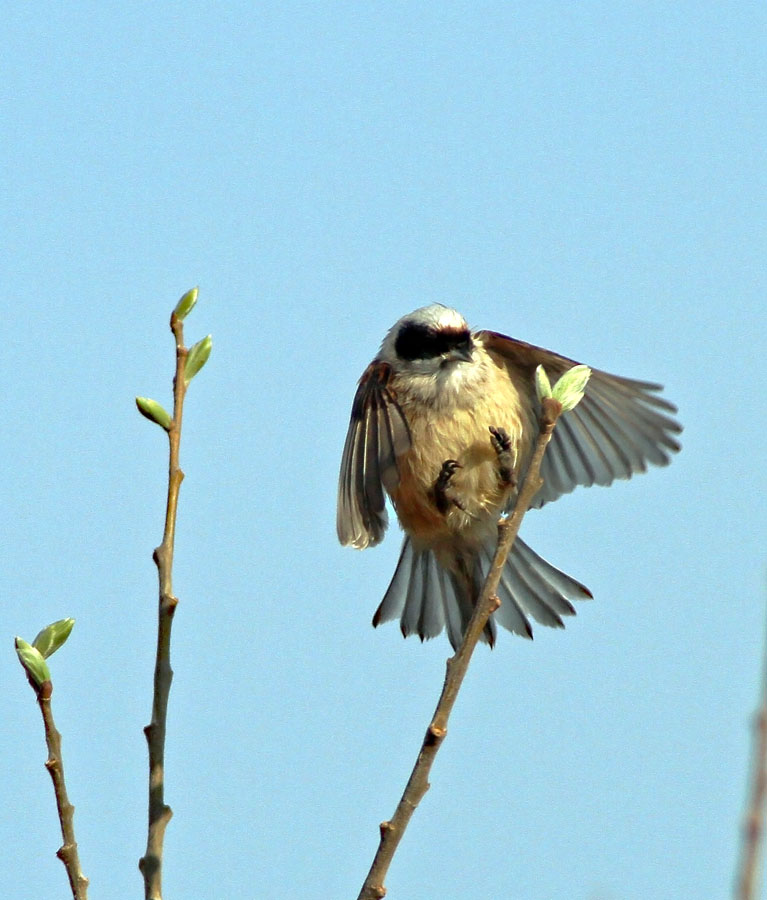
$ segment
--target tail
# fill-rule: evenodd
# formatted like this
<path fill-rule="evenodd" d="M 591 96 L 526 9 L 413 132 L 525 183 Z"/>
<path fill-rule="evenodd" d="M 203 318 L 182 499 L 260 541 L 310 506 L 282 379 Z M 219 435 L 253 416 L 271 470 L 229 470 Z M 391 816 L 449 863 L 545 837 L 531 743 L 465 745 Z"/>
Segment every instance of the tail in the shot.
<path fill-rule="evenodd" d="M 471 585 L 439 564 L 431 550 L 414 550 L 411 539 L 406 537 L 391 583 L 373 618 L 373 625 L 399 618 L 402 635 L 418 634 L 421 640 L 435 637 L 445 628 L 454 650 L 459 646 L 495 552 L 495 545 L 492 541 L 482 547 L 475 564 Z M 586 587 L 548 563 L 517 538 L 503 572 L 497 591 L 501 604 L 489 619 L 481 638 L 493 647 L 496 637 L 496 624 L 524 637 L 532 638 L 531 616 L 542 625 L 564 628 L 563 616 L 575 615 L 575 609 L 570 601 L 592 598 L 592 594 Z"/>

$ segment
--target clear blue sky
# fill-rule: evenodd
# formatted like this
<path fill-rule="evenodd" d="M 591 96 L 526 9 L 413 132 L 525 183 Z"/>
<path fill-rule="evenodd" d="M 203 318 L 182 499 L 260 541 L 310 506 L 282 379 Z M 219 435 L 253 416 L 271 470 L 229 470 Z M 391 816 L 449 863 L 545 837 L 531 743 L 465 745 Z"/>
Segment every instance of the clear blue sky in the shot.
<path fill-rule="evenodd" d="M 503 331 L 612 372 L 664 382 L 685 426 L 683 451 L 671 467 L 604 489 L 580 490 L 526 519 L 522 533 L 539 552 L 589 585 L 595 597 L 561 633 L 538 627 L 532 644 L 503 633 L 494 652 L 479 648 L 424 798 L 387 878 L 391 900 L 660 900 L 728 897 L 737 853 L 765 618 L 764 388 L 767 215 L 767 11 L 762 3 L 186 3 L 18 3 L 4 12 L 2 61 L 2 202 L 3 564 L 0 572 L 5 650 L 0 656 L 0 877 L 9 898 L 65 897 L 66 887 L 39 715 L 10 643 L 65 615 L 78 620 L 68 646 L 52 660 L 57 716 L 85 872 L 101 900 L 143 896 L 136 864 L 145 846 L 146 749 L 142 732 L 150 713 L 156 586 L 151 553 L 161 536 L 166 470 L 164 435 L 135 413 L 136 393 L 169 402 L 172 346 L 166 318 L 181 292 L 199 283 L 201 299 L 186 328 L 190 340 L 214 333 L 214 354 L 187 398 L 175 587 L 178 595 L 167 763 L 167 798 L 176 813 L 167 831 L 165 897 L 355 898 L 377 843 L 379 821 L 392 814 L 441 686 L 449 643 L 403 641 L 396 626 L 369 626 L 400 551 L 396 526 L 381 547 L 362 553 L 337 546 L 334 528 L 337 469 L 356 381 L 390 324 L 413 307 L 437 301 L 459 308 L 473 325 Z"/>

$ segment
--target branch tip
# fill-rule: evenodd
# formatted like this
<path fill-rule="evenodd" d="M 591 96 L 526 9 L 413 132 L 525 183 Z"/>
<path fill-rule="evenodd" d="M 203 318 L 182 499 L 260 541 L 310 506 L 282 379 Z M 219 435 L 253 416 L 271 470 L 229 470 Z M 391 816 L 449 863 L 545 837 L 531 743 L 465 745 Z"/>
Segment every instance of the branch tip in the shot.
<path fill-rule="evenodd" d="M 551 430 L 562 412 L 562 404 L 557 400 L 552 397 L 546 397 L 541 401 L 542 407 L 541 425 L 543 430 Z"/>
<path fill-rule="evenodd" d="M 145 900 L 162 900 L 162 872 L 165 829 L 172 815 L 171 809 L 164 801 L 165 744 L 168 702 L 173 674 L 170 655 L 172 622 L 179 600 L 172 592 L 172 575 L 179 490 L 184 476 L 179 464 L 180 445 L 184 402 L 188 383 L 207 361 L 211 346 L 210 335 L 197 343 L 190 352 L 184 344 L 183 320 L 196 303 L 198 292 L 195 287 L 182 296 L 170 316 L 170 327 L 175 340 L 175 371 L 173 379 L 173 413 L 167 428 L 169 443 L 167 502 L 162 542 L 154 549 L 152 556 L 158 572 L 158 624 L 151 721 L 144 729 L 148 748 L 149 764 L 148 827 L 146 851 L 138 864 L 144 880 Z"/>

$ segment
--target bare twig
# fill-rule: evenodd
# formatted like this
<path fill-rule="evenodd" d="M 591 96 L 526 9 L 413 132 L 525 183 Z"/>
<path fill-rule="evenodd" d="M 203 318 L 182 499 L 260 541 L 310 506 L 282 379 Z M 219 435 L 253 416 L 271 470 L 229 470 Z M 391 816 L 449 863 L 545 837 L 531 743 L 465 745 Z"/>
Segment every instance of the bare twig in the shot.
<path fill-rule="evenodd" d="M 172 591 L 172 569 L 176 519 L 179 490 L 184 475 L 179 466 L 179 452 L 183 406 L 186 390 L 185 367 L 188 351 L 183 342 L 183 323 L 174 310 L 170 324 L 176 342 L 176 367 L 174 381 L 174 403 L 173 416 L 167 428 L 169 443 L 169 475 L 165 525 L 162 543 L 154 551 L 153 557 L 158 570 L 159 588 L 158 635 L 154 682 L 152 717 L 150 724 L 144 729 L 148 745 L 149 769 L 148 834 L 146 852 L 138 864 L 144 878 L 146 900 L 162 900 L 162 867 L 164 834 L 173 812 L 164 800 L 164 756 L 168 700 L 173 674 L 170 662 L 170 646 L 173 617 L 178 601 Z"/>
<path fill-rule="evenodd" d="M 736 893 L 738 900 L 757 900 L 757 875 L 759 868 L 761 846 L 763 841 L 765 804 L 767 800 L 767 639 L 765 643 L 760 705 L 754 720 L 754 735 L 752 755 L 752 767 L 750 795 L 743 827 L 743 841 Z"/>
<path fill-rule="evenodd" d="M 52 684 L 49 680 L 38 687 L 30 680 L 36 693 L 43 720 L 48 751 L 48 758 L 45 764 L 53 783 L 63 842 L 56 854 L 65 866 L 74 900 L 87 900 L 87 890 L 89 881 L 81 871 L 74 829 L 74 807 L 69 801 L 66 789 L 61 748 L 61 736 L 55 726 L 51 706 Z"/>
<path fill-rule="evenodd" d="M 542 412 L 539 437 L 512 514 L 500 521 L 498 546 L 489 572 L 461 644 L 456 654 L 447 661 L 447 670 L 442 692 L 407 785 L 391 820 L 383 822 L 380 827 L 380 843 L 371 867 L 358 896 L 358 900 L 379 900 L 385 896 L 384 880 L 399 843 L 416 808 L 429 787 L 428 776 L 437 753 L 447 732 L 447 723 L 474 650 L 490 615 L 498 608 L 499 602 L 496 592 L 503 569 L 517 535 L 522 520 L 535 494 L 543 483 L 540 477 L 540 464 L 562 408 L 557 400 L 545 397 L 542 401 Z"/>

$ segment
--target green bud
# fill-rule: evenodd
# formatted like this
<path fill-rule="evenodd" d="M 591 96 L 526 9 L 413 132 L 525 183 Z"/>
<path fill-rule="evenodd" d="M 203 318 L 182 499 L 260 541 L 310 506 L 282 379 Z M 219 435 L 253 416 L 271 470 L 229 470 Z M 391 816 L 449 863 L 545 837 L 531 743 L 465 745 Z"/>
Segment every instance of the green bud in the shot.
<path fill-rule="evenodd" d="M 552 391 L 549 379 L 543 365 L 538 365 L 535 371 L 536 394 L 539 400 L 552 397 Z"/>
<path fill-rule="evenodd" d="M 42 687 L 43 683 L 50 681 L 50 672 L 47 664 L 43 656 L 40 651 L 22 639 L 18 637 L 15 640 L 16 651 L 20 662 L 30 678 L 38 687 Z"/>
<path fill-rule="evenodd" d="M 553 396 L 562 406 L 562 413 L 574 408 L 584 396 L 586 386 L 591 374 L 591 369 L 585 365 L 576 365 L 570 369 L 558 380 L 553 389 Z"/>
<path fill-rule="evenodd" d="M 48 658 L 66 642 L 72 630 L 75 620 L 72 618 L 66 618 L 55 622 L 40 631 L 31 645 L 40 652 L 44 658 Z"/>
<path fill-rule="evenodd" d="M 197 301 L 199 289 L 195 287 L 185 293 L 178 302 L 174 310 L 174 315 L 180 320 L 184 320 L 194 307 Z"/>
<path fill-rule="evenodd" d="M 186 362 L 184 375 L 186 384 L 190 384 L 189 383 L 206 363 L 210 355 L 212 347 L 212 336 L 210 335 L 194 344 L 189 351 Z"/>
<path fill-rule="evenodd" d="M 151 421 L 159 425 L 167 431 L 170 427 L 172 422 L 171 418 L 167 411 L 156 401 L 152 399 L 143 397 L 136 397 L 135 401 L 138 409 L 141 414 Z"/>

